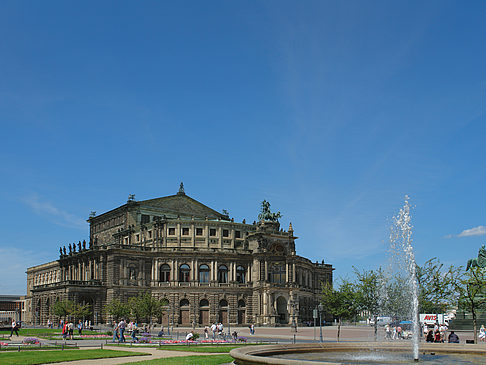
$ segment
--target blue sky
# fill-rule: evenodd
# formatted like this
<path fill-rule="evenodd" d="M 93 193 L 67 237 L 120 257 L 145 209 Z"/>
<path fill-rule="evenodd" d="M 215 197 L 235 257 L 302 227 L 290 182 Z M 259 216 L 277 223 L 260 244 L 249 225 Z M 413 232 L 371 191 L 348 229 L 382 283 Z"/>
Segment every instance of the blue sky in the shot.
<path fill-rule="evenodd" d="M 286 228 L 291 220 L 298 239 L 297 254 L 334 264 L 336 277 L 349 276 L 353 265 L 364 270 L 386 263 L 389 227 L 406 194 L 412 197 L 415 253 L 419 264 L 435 255 L 448 264 L 464 265 L 486 240 L 485 206 L 486 66 L 485 30 L 486 3 L 481 1 L 365 1 L 183 1 L 175 2 L 145 1 L 39 2 L 4 1 L 0 2 L 0 120 L 3 138 L 0 147 L 0 223 L 1 277 L 0 294 L 25 294 L 25 268 L 58 258 L 58 246 L 88 238 L 87 218 L 91 210 L 101 213 L 123 204 L 131 192 L 140 200 L 177 193 L 179 182 L 184 181 L 187 194 L 217 210 L 227 209 L 236 220 L 254 221 L 263 198 L 284 215 L 280 222 Z"/>

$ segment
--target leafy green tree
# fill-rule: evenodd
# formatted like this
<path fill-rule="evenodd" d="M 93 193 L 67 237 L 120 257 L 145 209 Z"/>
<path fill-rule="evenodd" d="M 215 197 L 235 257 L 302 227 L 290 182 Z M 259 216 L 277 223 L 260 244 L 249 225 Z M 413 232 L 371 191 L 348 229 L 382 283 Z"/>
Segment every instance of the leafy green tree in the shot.
<path fill-rule="evenodd" d="M 121 318 L 128 318 L 131 312 L 128 303 L 121 302 L 120 300 L 115 298 L 109 303 L 105 306 L 105 310 L 109 315 L 113 316 L 115 320 L 117 320 Z"/>
<path fill-rule="evenodd" d="M 448 309 L 457 305 L 458 295 L 457 289 L 458 287 L 458 278 L 460 278 L 462 268 L 453 266 L 445 267 L 437 258 L 433 258 L 425 262 L 424 266 L 416 266 L 416 274 L 419 287 L 419 312 L 424 313 L 443 313 Z"/>
<path fill-rule="evenodd" d="M 74 317 L 80 320 L 84 320 L 84 318 L 90 316 L 92 313 L 91 309 L 89 304 L 75 304 L 71 313 Z"/>
<path fill-rule="evenodd" d="M 473 320 L 474 341 L 477 343 L 477 321 L 478 311 L 486 308 L 485 290 L 486 286 L 486 269 L 479 267 L 471 267 L 459 278 L 457 288 L 460 294 L 460 306 L 465 309 L 471 312 Z"/>
<path fill-rule="evenodd" d="M 385 294 L 385 277 L 382 269 L 359 272 L 355 267 L 355 273 L 357 277 L 356 290 L 358 306 L 361 311 L 368 312 L 372 317 L 374 321 L 374 339 L 377 340 L 377 318 L 380 312 Z"/>
<path fill-rule="evenodd" d="M 410 311 L 410 291 L 407 278 L 397 273 L 395 276 L 384 279 L 385 292 L 386 298 L 382 304 L 383 313 L 395 319 L 402 319 L 403 315 L 408 315 Z"/>
<path fill-rule="evenodd" d="M 168 303 L 164 300 L 159 300 L 151 295 L 148 291 L 140 294 L 136 297 L 129 298 L 129 306 L 133 315 L 136 317 L 137 321 L 141 319 L 145 319 L 151 323 L 154 316 L 155 317 L 161 317 L 164 309 L 164 306 Z"/>
<path fill-rule="evenodd" d="M 69 300 L 66 300 L 62 301 L 56 301 L 53 306 L 53 313 L 57 316 L 65 319 L 70 315 L 71 315 L 75 307 L 75 303 L 73 301 Z"/>
<path fill-rule="evenodd" d="M 342 322 L 344 320 L 350 320 L 356 317 L 358 313 L 358 306 L 356 289 L 354 285 L 347 281 L 343 281 L 337 291 L 330 285 L 324 285 L 322 291 L 321 302 L 324 307 L 324 311 L 328 314 L 338 319 L 337 341 L 339 342 Z"/>

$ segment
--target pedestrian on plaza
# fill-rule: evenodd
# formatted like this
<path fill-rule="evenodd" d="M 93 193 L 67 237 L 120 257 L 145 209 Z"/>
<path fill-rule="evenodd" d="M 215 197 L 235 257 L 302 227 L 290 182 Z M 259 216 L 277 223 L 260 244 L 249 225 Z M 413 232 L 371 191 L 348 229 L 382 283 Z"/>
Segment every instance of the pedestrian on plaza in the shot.
<path fill-rule="evenodd" d="M 385 339 L 390 340 L 391 340 L 391 329 L 389 324 L 388 323 L 385 327 Z"/>
<path fill-rule="evenodd" d="M 208 340 L 209 336 L 209 329 L 207 325 L 204 327 L 204 331 L 205 339 Z"/>
<path fill-rule="evenodd" d="M 213 323 L 211 326 L 211 328 L 213 340 L 215 340 L 216 337 L 217 327 L 216 323 Z"/>
<path fill-rule="evenodd" d="M 481 342 L 485 342 L 486 340 L 486 330 L 484 325 L 481 325 L 481 327 L 479 331 L 479 341 Z"/>
<path fill-rule="evenodd" d="M 221 338 L 223 337 L 223 333 L 224 327 L 222 323 L 220 321 L 217 326 L 218 334 Z"/>
<path fill-rule="evenodd" d="M 124 333 L 126 328 L 126 323 L 124 319 L 122 318 L 118 325 L 119 335 L 119 341 L 124 343 L 125 341 Z"/>
<path fill-rule="evenodd" d="M 69 335 L 71 340 L 73 340 L 74 329 L 74 325 L 71 320 L 68 324 Z"/>
<path fill-rule="evenodd" d="M 186 336 L 186 341 L 192 341 L 193 336 L 194 336 L 192 331 L 190 331 Z"/>
<path fill-rule="evenodd" d="M 158 333 L 158 337 L 162 337 L 165 336 L 164 330 L 164 326 L 162 325 L 161 329 Z"/>
<path fill-rule="evenodd" d="M 66 340 L 69 332 L 68 324 L 66 320 L 66 322 L 62 321 L 64 323 L 62 329 L 62 336 L 64 340 Z"/>
<path fill-rule="evenodd" d="M 396 326 L 393 326 L 392 331 L 392 340 L 398 339 L 397 338 L 397 330 Z"/>
<path fill-rule="evenodd" d="M 397 337 L 398 339 L 402 339 L 402 329 L 399 324 L 396 329 L 397 333 Z"/>
<path fill-rule="evenodd" d="M 14 332 L 15 332 L 17 337 L 19 336 L 18 331 L 18 326 L 17 322 L 13 319 L 12 318 L 11 327 L 11 332 L 10 337 L 12 337 L 13 333 Z"/>
<path fill-rule="evenodd" d="M 81 337 L 83 328 L 83 323 L 80 319 L 77 327 L 78 329 L 78 333 Z"/>
<path fill-rule="evenodd" d="M 459 337 L 453 332 L 455 331 L 451 331 L 450 336 L 449 334 L 448 342 L 451 343 L 459 343 L 460 341 L 459 342 Z"/>
<path fill-rule="evenodd" d="M 138 338 L 136 336 L 138 332 L 138 328 L 136 323 L 132 323 L 132 330 L 131 334 L 132 342 L 138 342 Z"/>
<path fill-rule="evenodd" d="M 253 323 L 250 325 L 250 334 L 253 335 L 255 334 L 255 327 Z"/>
<path fill-rule="evenodd" d="M 437 329 L 434 334 L 434 342 L 439 343 L 441 342 L 441 338 L 439 329 Z"/>
<path fill-rule="evenodd" d="M 60 329 L 64 328 L 64 321 L 62 318 L 59 323 L 59 328 L 62 328 Z"/>
<path fill-rule="evenodd" d="M 119 341 L 118 329 L 118 325 L 116 321 L 113 321 L 113 342 Z"/>

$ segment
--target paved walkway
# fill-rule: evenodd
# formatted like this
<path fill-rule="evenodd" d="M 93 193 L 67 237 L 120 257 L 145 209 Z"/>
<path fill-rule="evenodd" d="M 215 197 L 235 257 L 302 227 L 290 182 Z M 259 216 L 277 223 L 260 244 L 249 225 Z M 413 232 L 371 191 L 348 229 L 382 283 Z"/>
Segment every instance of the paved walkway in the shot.
<path fill-rule="evenodd" d="M 146 356 L 139 356 L 116 358 L 95 359 L 89 360 L 83 360 L 64 362 L 57 363 L 55 364 L 70 365 L 89 365 L 98 364 L 102 361 L 103 365 L 107 364 L 111 365 L 118 364 L 122 364 L 135 362 L 173 357 L 187 356 L 198 355 L 204 356 L 205 355 L 214 355 L 211 353 L 204 353 L 188 352 L 174 351 L 158 350 L 155 348 L 146 348 L 138 347 L 140 348 L 132 347 L 134 348 L 127 347 L 119 348 L 115 347 L 105 346 L 106 349 L 111 349 L 135 352 L 143 352 L 149 354 Z M 84 350 L 90 348 L 82 348 Z M 97 346 L 96 349 L 100 349 Z"/>

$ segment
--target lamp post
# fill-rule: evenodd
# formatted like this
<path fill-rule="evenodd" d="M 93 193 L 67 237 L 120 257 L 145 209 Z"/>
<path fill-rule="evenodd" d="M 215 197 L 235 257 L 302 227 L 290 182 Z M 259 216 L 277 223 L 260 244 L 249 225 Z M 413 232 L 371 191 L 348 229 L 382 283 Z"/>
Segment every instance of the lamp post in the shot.
<path fill-rule="evenodd" d="M 230 326 L 230 306 L 228 302 L 228 337 L 231 338 L 230 335 L 231 337 Z"/>
<path fill-rule="evenodd" d="M 319 303 L 318 307 L 319 315 L 320 334 L 320 340 L 321 344 L 323 342 L 322 329 L 322 315 L 323 307 L 322 303 Z"/>
<path fill-rule="evenodd" d="M 290 300 L 290 305 L 292 309 L 292 322 L 291 326 L 294 332 L 297 332 L 297 323 L 295 318 L 296 314 L 297 306 L 298 305 L 296 301 L 293 299 Z"/>

